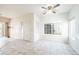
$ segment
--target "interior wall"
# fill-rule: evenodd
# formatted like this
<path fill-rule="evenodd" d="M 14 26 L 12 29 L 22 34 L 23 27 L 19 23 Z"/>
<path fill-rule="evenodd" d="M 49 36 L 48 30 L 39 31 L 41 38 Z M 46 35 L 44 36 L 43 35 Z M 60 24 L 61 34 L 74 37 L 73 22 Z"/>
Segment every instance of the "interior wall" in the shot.
<path fill-rule="evenodd" d="M 61 17 L 57 15 L 58 16 L 50 15 L 52 16 L 48 15 L 46 16 L 41 16 L 43 17 L 39 16 L 39 20 L 40 20 L 38 24 L 39 26 L 38 25 L 39 30 L 38 28 L 39 34 L 39 39 L 45 39 L 49 40 L 47 39 L 52 40 L 52 39 L 55 40 L 53 39 L 57 40 L 56 39 L 60 41 L 62 41 L 62 39 L 63 37 L 65 42 L 66 41 L 68 37 L 68 22 L 65 17 L 65 16 L 62 17 L 61 15 Z M 60 28 L 61 32 L 62 35 L 56 35 L 48 34 L 44 34 L 44 24 L 48 24 L 49 23 L 55 23 L 60 24 Z M 64 15 L 64 14 L 63 13 L 63 15 Z"/>
<path fill-rule="evenodd" d="M 10 32 L 10 36 L 11 38 L 20 39 L 32 41 L 33 39 L 33 29 L 34 31 L 33 27 L 33 23 L 34 19 L 33 14 L 30 13 L 13 19 L 11 21 L 10 27 L 11 26 Z"/>
<path fill-rule="evenodd" d="M 34 14 L 34 41 L 36 41 L 40 39 L 39 34 L 39 21 L 40 21 L 38 16 L 36 15 L 38 14 Z"/>
<path fill-rule="evenodd" d="M 71 27 L 69 28 L 69 42 L 72 47 L 76 52 L 79 53 L 79 5 L 75 5 L 71 11 L 69 15 L 70 18 L 73 18 L 70 22 L 69 27 Z M 73 17 L 74 17 L 74 18 Z"/>
<path fill-rule="evenodd" d="M 0 37 L 3 37 L 4 35 L 4 23 L 2 22 L 0 22 Z"/>

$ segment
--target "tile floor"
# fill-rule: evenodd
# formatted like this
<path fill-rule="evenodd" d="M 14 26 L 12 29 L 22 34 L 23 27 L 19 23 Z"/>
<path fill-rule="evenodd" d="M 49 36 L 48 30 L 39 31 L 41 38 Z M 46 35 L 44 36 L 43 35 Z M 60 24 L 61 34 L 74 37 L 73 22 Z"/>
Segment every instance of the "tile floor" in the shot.
<path fill-rule="evenodd" d="M 7 43 L 6 44 L 5 46 L 0 49 L 0 54 L 3 55 L 77 55 L 77 54 L 69 45 L 62 42 L 55 41 L 51 40 L 40 40 L 36 42 L 31 42 L 23 40 L 15 40 L 11 41 Z"/>

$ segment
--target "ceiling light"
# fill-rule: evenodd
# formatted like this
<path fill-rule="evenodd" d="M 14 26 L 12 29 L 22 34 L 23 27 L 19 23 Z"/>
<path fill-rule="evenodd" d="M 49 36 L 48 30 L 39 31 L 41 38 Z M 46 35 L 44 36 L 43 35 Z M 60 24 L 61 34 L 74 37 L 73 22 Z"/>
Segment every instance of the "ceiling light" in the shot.
<path fill-rule="evenodd" d="M 44 15 L 48 13 L 56 13 L 55 8 L 59 7 L 61 5 L 59 4 L 51 4 L 53 5 L 49 5 L 46 7 L 41 7 L 43 10 L 42 14 Z"/>

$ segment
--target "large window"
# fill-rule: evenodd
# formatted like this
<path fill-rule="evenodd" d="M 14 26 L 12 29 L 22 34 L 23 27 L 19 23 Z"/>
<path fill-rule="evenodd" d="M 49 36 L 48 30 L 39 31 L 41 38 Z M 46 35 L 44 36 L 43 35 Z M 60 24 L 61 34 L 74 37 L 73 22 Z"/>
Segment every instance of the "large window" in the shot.
<path fill-rule="evenodd" d="M 52 23 L 54 24 L 44 24 L 44 34 L 56 34 L 54 35 L 58 34 L 56 35 L 61 34 L 60 31 L 60 25 L 58 24 Z"/>

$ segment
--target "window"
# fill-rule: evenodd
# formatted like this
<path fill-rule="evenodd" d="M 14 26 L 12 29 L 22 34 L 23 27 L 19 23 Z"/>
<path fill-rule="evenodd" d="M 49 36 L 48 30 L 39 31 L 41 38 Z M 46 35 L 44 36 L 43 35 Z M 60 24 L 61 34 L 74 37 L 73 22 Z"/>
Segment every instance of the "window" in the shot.
<path fill-rule="evenodd" d="M 45 24 L 44 29 L 45 30 L 45 34 L 51 34 L 51 24 Z"/>
<path fill-rule="evenodd" d="M 60 29 L 59 26 L 60 28 L 59 24 L 44 24 L 44 34 L 60 34 Z"/>

